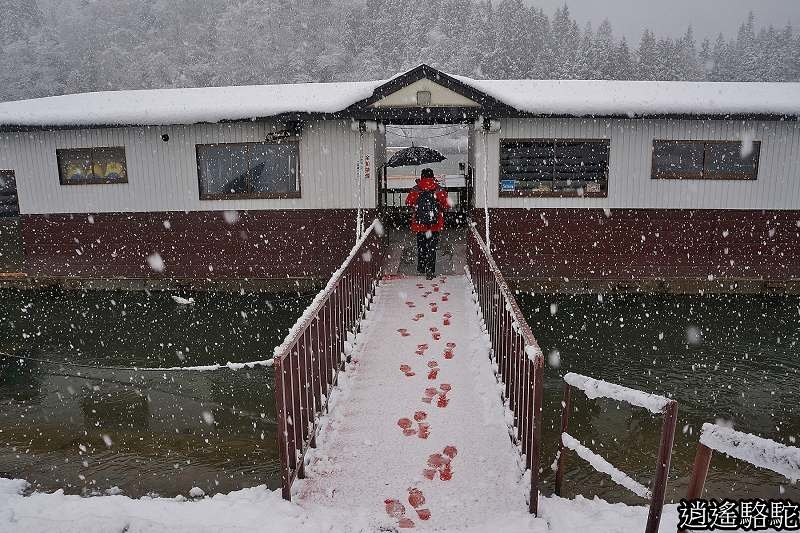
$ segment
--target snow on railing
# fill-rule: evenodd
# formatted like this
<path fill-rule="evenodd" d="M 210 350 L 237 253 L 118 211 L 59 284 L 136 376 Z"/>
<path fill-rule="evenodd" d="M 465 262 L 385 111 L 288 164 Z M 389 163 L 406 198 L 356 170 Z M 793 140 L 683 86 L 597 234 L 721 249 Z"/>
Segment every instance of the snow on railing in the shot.
<path fill-rule="evenodd" d="M 702 497 L 705 482 L 708 472 L 713 450 L 722 453 L 732 458 L 744 461 L 758 467 L 770 470 L 785 477 L 795 484 L 800 478 L 800 448 L 789 446 L 767 439 L 715 424 L 705 423 L 702 428 L 698 446 L 694 461 L 692 474 L 687 492 L 686 499 L 690 500 Z"/>
<path fill-rule="evenodd" d="M 635 494 L 645 499 L 649 499 L 652 495 L 649 489 L 626 474 L 614 466 L 601 456 L 597 454 L 582 444 L 576 439 L 567 433 L 562 433 L 561 439 L 564 446 L 569 449 L 575 451 L 577 455 L 589 463 L 593 468 L 599 472 L 607 474 L 614 482 L 626 488 Z"/>
<path fill-rule="evenodd" d="M 512 293 L 478 232 L 473 225 L 468 245 L 468 265 L 464 268 L 468 279 L 472 285 L 474 302 L 483 327 L 490 343 L 492 363 L 508 414 L 509 434 L 525 459 L 525 465 L 531 475 L 531 485 L 529 508 L 531 513 L 538 513 L 538 486 L 541 443 L 542 402 L 544 358 L 527 322 L 520 310 Z"/>
<path fill-rule="evenodd" d="M 654 414 L 661 414 L 666 406 L 671 400 L 665 397 L 640 391 L 575 373 L 568 373 L 563 377 L 564 381 L 576 388 L 583 390 L 588 398 L 593 399 L 600 397 L 612 399 L 645 408 Z"/>
<path fill-rule="evenodd" d="M 725 454 L 733 458 L 745 461 L 755 466 L 773 471 L 785 477 L 794 483 L 800 480 L 800 448 L 792 447 L 750 434 L 737 431 L 730 428 L 708 423 L 702 425 L 700 443 L 711 449 Z"/>
<path fill-rule="evenodd" d="M 357 242 L 343 263 L 290 330 L 286 338 L 275 350 L 274 360 L 275 374 L 275 393 L 278 445 L 281 464 L 282 493 L 285 499 L 291 499 L 291 487 L 295 478 L 303 476 L 305 454 L 309 447 L 314 447 L 319 417 L 327 408 L 331 389 L 335 386 L 351 340 L 358 330 L 383 270 L 382 229 L 379 221 L 375 220 Z"/>
<path fill-rule="evenodd" d="M 556 469 L 555 492 L 560 497 L 563 493 L 563 486 L 567 449 L 575 451 L 577 455 L 585 460 L 596 470 L 610 476 L 612 480 L 639 496 L 650 501 L 650 508 L 645 533 L 658 533 L 663 508 L 677 419 L 677 402 L 673 400 L 582 375 L 568 372 L 564 377 L 564 395 L 562 405 L 561 428 L 561 437 L 554 465 Z M 568 433 L 569 417 L 571 410 L 571 392 L 573 387 L 582 390 L 589 399 L 606 398 L 626 403 L 649 410 L 651 413 L 663 415 L 662 427 L 655 474 L 650 490 L 583 445 Z"/>

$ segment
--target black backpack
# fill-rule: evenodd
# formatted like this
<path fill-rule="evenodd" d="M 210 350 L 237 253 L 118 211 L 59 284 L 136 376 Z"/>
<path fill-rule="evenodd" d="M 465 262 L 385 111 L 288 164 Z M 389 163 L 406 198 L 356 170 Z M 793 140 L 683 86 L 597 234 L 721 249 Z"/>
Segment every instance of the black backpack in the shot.
<path fill-rule="evenodd" d="M 437 223 L 440 212 L 440 206 L 436 198 L 437 189 L 433 190 L 426 190 L 420 191 L 416 204 L 416 208 L 415 221 L 419 224 L 430 226 Z"/>

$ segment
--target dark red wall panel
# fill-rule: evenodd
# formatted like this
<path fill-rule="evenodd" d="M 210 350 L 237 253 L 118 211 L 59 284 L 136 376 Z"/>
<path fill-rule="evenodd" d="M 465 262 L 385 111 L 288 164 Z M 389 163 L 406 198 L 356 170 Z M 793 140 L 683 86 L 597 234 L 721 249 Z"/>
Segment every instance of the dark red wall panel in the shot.
<path fill-rule="evenodd" d="M 212 279 L 265 278 L 327 278 L 343 261 L 355 242 L 355 210 L 271 210 L 267 211 L 239 211 L 235 223 L 226 222 L 223 212 L 106 213 L 84 214 L 23 215 L 21 220 L 25 252 L 25 270 L 30 275 L 99 278 L 208 278 Z M 148 264 L 147 257 L 154 253 L 160 254 L 166 266 L 164 272 L 154 272 Z"/>
<path fill-rule="evenodd" d="M 693 278 L 707 279 L 710 274 L 717 278 L 783 280 L 800 278 L 800 211 L 705 210 L 595 209 L 490 209 L 491 248 L 499 267 L 507 277 L 536 280 L 583 279 Z M 484 211 L 475 210 L 474 219 L 483 235 Z"/>

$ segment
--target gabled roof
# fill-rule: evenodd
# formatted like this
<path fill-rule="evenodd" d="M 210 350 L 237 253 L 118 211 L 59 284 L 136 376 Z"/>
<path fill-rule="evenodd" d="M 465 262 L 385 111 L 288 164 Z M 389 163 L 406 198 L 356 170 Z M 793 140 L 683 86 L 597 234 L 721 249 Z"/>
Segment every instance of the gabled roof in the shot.
<path fill-rule="evenodd" d="M 417 108 L 419 115 L 466 118 L 479 113 L 494 117 L 511 116 L 744 118 L 797 118 L 800 114 L 800 83 L 749 83 L 579 80 L 480 80 L 446 74 L 425 64 L 387 80 L 359 82 L 293 84 L 96 92 L 0 103 L 0 130 L 137 125 L 162 125 L 253 120 L 281 116 L 338 118 L 353 117 L 385 119 L 393 110 L 369 107 L 382 99 L 420 80 L 429 80 L 480 105 L 469 109 L 438 109 Z M 413 117 L 406 109 L 405 117 Z"/>
<path fill-rule="evenodd" d="M 469 83 L 469 78 L 460 79 L 423 64 L 411 70 L 392 78 L 376 88 L 371 96 L 350 106 L 349 110 L 363 110 L 394 93 L 422 79 L 427 79 L 453 92 L 479 104 L 484 112 L 507 113 L 514 112 L 512 108 L 499 100 L 477 89 Z"/>

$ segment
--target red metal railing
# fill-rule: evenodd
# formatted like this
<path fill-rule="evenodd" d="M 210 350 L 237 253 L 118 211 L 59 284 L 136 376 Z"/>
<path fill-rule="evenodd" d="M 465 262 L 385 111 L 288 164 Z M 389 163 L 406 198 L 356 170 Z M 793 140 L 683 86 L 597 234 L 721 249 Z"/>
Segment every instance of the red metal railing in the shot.
<path fill-rule="evenodd" d="M 568 433 L 569 425 L 569 415 L 571 411 L 571 391 L 573 386 L 592 393 L 591 398 L 604 397 L 646 408 L 662 414 L 663 418 L 660 442 L 656 465 L 656 474 L 649 490 L 642 486 L 642 491 L 633 490 L 641 485 L 628 477 L 629 484 L 617 482 L 643 498 L 649 496 L 650 502 L 648 519 L 645 529 L 645 533 L 657 533 L 662 514 L 667 481 L 671 460 L 672 450 L 677 420 L 677 401 L 658 396 L 645 394 L 635 390 L 576 374 L 566 374 L 565 379 L 558 453 L 555 492 L 558 497 L 562 495 L 564 473 L 566 460 L 565 436 L 572 438 Z M 586 448 L 584 452 L 599 457 Z M 589 463 L 599 472 L 596 463 Z M 617 469 L 601 458 L 610 468 Z M 644 397 L 645 401 L 637 399 Z M 648 494 L 641 494 L 644 490 Z"/>
<path fill-rule="evenodd" d="M 384 265 L 384 249 L 380 224 L 376 219 L 352 250 L 349 256 L 293 327 L 283 344 L 275 350 L 274 362 L 278 444 L 281 464 L 282 495 L 290 501 L 292 483 L 297 478 L 304 478 L 304 457 L 309 447 L 315 447 L 315 437 L 319 415 L 326 411 L 330 391 L 337 381 L 348 336 L 356 334 L 373 295 Z"/>
<path fill-rule="evenodd" d="M 702 427 L 700 439 L 694 461 L 692 473 L 685 500 L 694 500 L 702 497 L 704 487 L 714 449 L 728 456 L 777 473 L 784 476 L 790 480 L 800 478 L 800 449 L 778 443 L 774 441 L 714 424 L 705 423 Z M 685 532 L 679 521 L 678 533 Z"/>
<path fill-rule="evenodd" d="M 542 353 L 506 282 L 477 231 L 471 226 L 468 249 L 468 271 L 491 343 L 493 361 L 496 365 L 497 374 L 504 387 L 504 399 L 514 418 L 511 434 L 513 440 L 525 457 L 526 466 L 531 472 L 531 489 L 529 501 L 529 512 L 538 514 L 538 490 L 541 443 L 543 378 L 544 361 Z"/>

